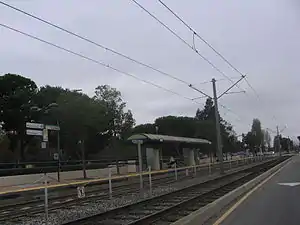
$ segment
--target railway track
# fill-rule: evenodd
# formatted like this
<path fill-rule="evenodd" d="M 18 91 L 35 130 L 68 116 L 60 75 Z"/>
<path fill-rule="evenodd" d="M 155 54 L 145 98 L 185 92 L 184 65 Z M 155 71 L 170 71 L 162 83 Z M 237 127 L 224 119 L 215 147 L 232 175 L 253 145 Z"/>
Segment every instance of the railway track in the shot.
<path fill-rule="evenodd" d="M 110 199 L 108 193 L 108 189 L 107 185 L 100 186 L 96 187 L 92 186 L 93 190 L 86 193 L 86 198 L 82 199 L 78 199 L 74 194 L 70 194 L 49 199 L 49 211 L 54 213 L 58 210 L 63 209 L 72 209 L 73 206 L 85 206 L 92 202 L 96 201 L 102 202 Z M 27 202 L 22 202 L 5 206 L 0 206 L 0 221 L 6 221 L 11 220 L 15 221 L 25 216 L 28 217 L 28 216 L 44 212 L 44 199 L 37 199 Z M 135 194 L 140 193 L 139 184 L 136 179 L 134 182 L 125 184 L 114 184 L 116 185 L 113 189 L 113 198 L 116 199 L 125 195 Z M 178 181 L 175 180 L 174 174 L 168 174 L 163 177 L 153 177 L 153 182 L 152 180 L 153 187 L 163 185 L 161 186 L 176 183 L 185 182 L 185 180 L 191 180 L 191 176 L 186 176 L 185 171 L 181 171 L 183 172 L 178 173 Z M 196 175 L 203 178 L 203 175 L 207 175 L 207 168 L 202 168 L 200 167 Z M 240 164 L 229 165 L 229 163 L 225 164 L 225 169 L 236 168 L 242 165 Z M 144 180 L 145 192 L 148 192 L 148 180 L 145 178 Z M 216 167 L 212 168 L 212 172 L 217 172 L 219 168 Z"/>
<path fill-rule="evenodd" d="M 108 194 L 108 187 L 105 183 L 100 186 L 92 187 L 91 186 L 92 190 L 86 192 L 86 197 L 83 199 L 78 199 L 74 190 L 74 194 L 67 194 L 63 196 L 53 197 L 49 199 L 49 211 L 71 207 L 74 205 L 86 205 L 89 201 L 93 200 L 94 201 L 98 199 L 104 200 L 108 200 L 111 198 Z M 4 221 L 19 218 L 25 216 L 33 215 L 39 213 L 44 212 L 44 201 L 43 196 L 40 198 L 11 204 L 7 205 L 0 205 L 0 221 Z M 138 193 L 140 192 L 138 179 L 133 181 L 125 184 L 116 184 L 113 188 L 113 197 L 116 198 L 120 197 L 125 194 Z M 191 176 L 186 176 L 185 171 L 178 172 L 178 180 L 176 181 L 173 174 L 168 174 L 165 176 L 161 176 L 153 177 L 152 184 L 153 186 L 166 185 L 171 184 L 175 182 L 182 182 L 191 178 Z M 207 173 L 207 168 L 201 168 L 197 172 L 197 176 L 203 176 L 203 174 Z M 145 191 L 147 191 L 149 186 L 148 180 L 144 179 L 144 183 Z M 212 168 L 213 172 L 217 170 L 217 168 Z M 229 167 L 227 164 L 227 170 Z M 43 189 L 42 192 L 43 195 Z"/>
<path fill-rule="evenodd" d="M 64 224 L 67 225 L 115 225 L 119 224 L 128 225 L 144 225 L 148 224 L 163 225 L 171 224 L 179 219 L 225 195 L 227 193 L 241 185 L 251 180 L 258 175 L 284 160 L 284 158 L 268 162 L 262 165 L 257 166 L 225 176 L 200 184 L 194 185 L 190 187 L 139 202 L 134 204 L 128 205 L 96 215 Z"/>

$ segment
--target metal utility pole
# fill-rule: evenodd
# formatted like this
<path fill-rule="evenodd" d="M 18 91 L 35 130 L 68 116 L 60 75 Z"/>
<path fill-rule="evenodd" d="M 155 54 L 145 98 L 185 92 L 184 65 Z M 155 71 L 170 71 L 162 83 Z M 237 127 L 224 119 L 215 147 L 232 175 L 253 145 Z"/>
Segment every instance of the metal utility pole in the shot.
<path fill-rule="evenodd" d="M 59 130 L 58 128 L 57 135 L 57 143 L 58 159 L 58 171 L 57 176 L 58 174 L 58 182 L 60 182 L 60 178 L 61 164 L 61 158 L 60 143 L 60 128 Z M 59 122 L 57 119 L 57 127 L 59 128 Z"/>
<path fill-rule="evenodd" d="M 86 166 L 85 155 L 85 151 L 84 140 L 82 140 L 80 141 L 81 145 L 81 150 L 82 162 L 83 176 L 85 180 L 87 178 L 86 171 Z"/>
<path fill-rule="evenodd" d="M 220 125 L 220 121 L 218 107 L 218 99 L 216 91 L 216 81 L 213 77 L 212 81 L 213 87 L 213 97 L 214 101 L 215 117 L 216 130 L 217 144 L 217 151 L 220 168 L 220 172 L 221 174 L 224 173 L 223 162 L 223 155 L 221 141 Z"/>
<path fill-rule="evenodd" d="M 221 135 L 220 122 L 220 118 L 218 108 L 218 99 L 222 97 L 222 96 L 226 94 L 237 93 L 241 93 L 239 92 L 228 92 L 242 80 L 247 76 L 243 75 L 243 76 L 228 88 L 228 89 L 218 96 L 217 95 L 216 85 L 216 81 L 214 78 L 212 79 L 213 89 L 213 96 L 215 112 L 215 121 L 216 127 L 217 147 L 217 152 L 220 168 L 220 173 L 223 174 L 224 172 L 223 159 L 222 144 Z M 205 96 L 211 99 L 212 99 L 212 97 L 200 90 L 195 87 L 191 84 L 190 83 L 189 87 L 195 90 Z"/>
<path fill-rule="evenodd" d="M 277 133 L 277 142 L 276 146 L 277 144 L 277 149 L 279 152 L 279 156 L 281 156 L 281 152 L 280 141 L 280 136 L 278 135 L 280 135 L 279 131 L 279 127 L 277 126 L 276 125 Z"/>

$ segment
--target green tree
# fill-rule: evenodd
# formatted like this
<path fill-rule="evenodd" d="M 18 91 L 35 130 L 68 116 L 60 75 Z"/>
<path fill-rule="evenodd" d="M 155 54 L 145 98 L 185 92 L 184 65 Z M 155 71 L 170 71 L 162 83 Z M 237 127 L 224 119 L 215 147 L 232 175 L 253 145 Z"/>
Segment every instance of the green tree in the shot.
<path fill-rule="evenodd" d="M 255 144 L 256 149 L 260 148 L 263 143 L 263 134 L 261 126 L 261 124 L 260 120 L 255 118 L 254 120 L 253 118 L 253 121 L 251 131 L 254 136 Z"/>
<path fill-rule="evenodd" d="M 57 100 L 58 107 L 53 112 L 60 122 L 62 138 L 63 142 L 64 148 L 68 153 L 70 155 L 80 157 L 80 149 L 78 143 L 80 140 L 84 140 L 86 145 L 86 154 L 98 152 L 100 147 L 96 144 L 104 144 L 104 139 L 102 134 L 108 129 L 108 121 L 106 116 L 107 112 L 106 106 L 98 101 L 90 98 L 86 95 L 70 91 L 65 91 L 67 92 L 61 94 Z"/>
<path fill-rule="evenodd" d="M 190 117 L 181 117 L 171 116 L 167 116 L 165 117 L 161 117 L 156 119 L 155 121 L 155 125 L 156 127 L 157 125 L 159 134 L 163 134 L 175 136 L 190 137 L 194 137 L 195 135 L 195 124 L 196 120 L 194 118 Z"/>
<path fill-rule="evenodd" d="M 256 153 L 263 147 L 264 143 L 264 133 L 261 127 L 261 123 L 259 119 L 253 119 L 252 128 L 251 126 L 251 131 L 246 134 L 243 138 L 243 142 L 245 143 L 247 147 L 251 152 Z"/>
<path fill-rule="evenodd" d="M 5 163 L 12 162 L 14 158 L 13 152 L 9 149 L 10 147 L 10 141 L 7 135 L 3 133 L 1 133 L 0 136 L 0 162 Z"/>
<path fill-rule="evenodd" d="M 280 143 L 282 150 L 287 151 L 289 152 L 293 147 L 293 141 L 289 138 L 284 137 L 280 136 Z"/>
<path fill-rule="evenodd" d="M 11 146 L 9 147 L 13 150 L 20 149 L 20 158 L 24 160 L 24 150 L 27 143 L 27 138 L 25 134 L 25 122 L 32 120 L 31 111 L 31 107 L 33 103 L 33 99 L 38 90 L 36 84 L 31 80 L 27 78 L 17 75 L 13 74 L 6 74 L 0 77 L 0 121 L 4 121 L 3 129 L 8 132 Z"/>
<path fill-rule="evenodd" d="M 263 143 L 262 147 L 265 148 L 266 146 L 268 150 L 269 149 L 271 148 L 271 137 L 268 131 L 269 130 L 262 130 L 263 136 Z"/>
<path fill-rule="evenodd" d="M 132 134 L 145 133 L 155 134 L 156 130 L 155 128 L 155 124 L 148 123 L 146 124 L 142 124 L 135 126 L 132 130 Z"/>
<path fill-rule="evenodd" d="M 128 134 L 128 132 L 132 129 L 135 124 L 135 120 L 134 119 L 131 111 L 129 110 L 125 111 L 126 105 L 126 104 L 122 99 L 121 92 L 116 89 L 111 87 L 108 85 L 99 85 L 95 90 L 95 94 L 94 99 L 105 104 L 108 110 L 108 113 L 107 118 L 108 116 L 110 122 L 108 123 L 110 124 L 109 133 L 113 136 L 119 135 L 123 138 L 124 135 Z"/>
<path fill-rule="evenodd" d="M 215 115 L 215 111 L 213 102 L 211 98 L 208 98 L 205 105 L 203 110 L 198 109 L 195 118 L 201 123 L 198 123 L 197 128 L 198 129 L 197 136 L 201 136 L 211 141 L 212 141 L 212 152 L 216 153 L 216 132 Z M 222 140 L 223 151 L 224 153 L 229 152 L 233 152 L 238 150 L 237 140 L 236 135 L 233 129 L 232 125 L 225 120 L 219 115 L 220 119 L 220 129 Z"/>
<path fill-rule="evenodd" d="M 47 85 L 40 87 L 40 88 L 38 92 L 35 96 L 34 99 L 34 105 L 40 108 L 44 108 L 48 106 L 53 103 L 57 103 L 58 98 L 63 94 L 64 94 L 70 90 L 64 89 L 61 87 L 54 87 Z"/>
<path fill-rule="evenodd" d="M 256 144 L 255 143 L 255 136 L 252 132 L 248 132 L 243 138 L 243 143 L 247 144 L 246 145 L 246 148 L 252 152 L 254 152 Z"/>
<path fill-rule="evenodd" d="M 213 102 L 211 98 L 207 98 L 206 103 L 203 110 L 197 109 L 195 118 L 198 120 L 210 120 L 215 121 L 215 117 L 214 106 Z"/>

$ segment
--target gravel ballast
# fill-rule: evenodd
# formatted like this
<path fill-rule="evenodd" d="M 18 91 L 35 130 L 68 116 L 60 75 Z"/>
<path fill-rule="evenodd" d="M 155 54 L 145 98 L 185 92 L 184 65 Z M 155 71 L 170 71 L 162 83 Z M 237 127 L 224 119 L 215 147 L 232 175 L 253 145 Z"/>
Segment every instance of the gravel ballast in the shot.
<path fill-rule="evenodd" d="M 142 200 L 150 197 L 150 192 L 145 192 L 143 193 L 125 194 L 121 197 L 113 198 L 110 200 L 92 200 L 88 203 L 84 203 L 79 205 L 73 205 L 66 209 L 60 209 L 54 210 L 49 212 L 48 225 L 60 225 L 73 220 L 84 217 L 90 216 L 113 209 L 119 207 L 129 204 L 132 204 Z M 45 213 L 40 213 L 33 216 L 23 217 L 19 218 L 14 221 L 8 221 L 3 224 L 8 225 L 45 225 Z M 152 192 L 152 196 L 157 196 L 171 192 L 176 190 L 176 188 L 169 186 L 160 186 L 162 187 L 153 188 Z"/>

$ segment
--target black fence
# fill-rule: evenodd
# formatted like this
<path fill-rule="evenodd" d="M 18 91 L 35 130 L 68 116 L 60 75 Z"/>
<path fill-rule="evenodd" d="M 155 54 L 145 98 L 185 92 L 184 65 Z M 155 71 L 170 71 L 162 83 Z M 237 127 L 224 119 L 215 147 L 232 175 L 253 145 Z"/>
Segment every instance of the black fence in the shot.
<path fill-rule="evenodd" d="M 44 162 L 32 162 L 10 163 L 0 163 L 0 176 L 5 176 L 22 175 L 31 174 L 44 173 L 57 172 L 59 164 L 59 161 L 48 161 Z M 135 160 L 137 165 L 139 161 L 135 158 L 131 158 L 133 159 L 119 160 L 106 159 L 100 160 L 86 160 L 86 169 L 99 169 L 106 168 L 110 165 L 114 165 L 119 167 L 122 166 L 127 165 L 129 160 Z M 73 160 L 71 161 L 60 161 L 60 169 L 62 172 L 67 171 L 71 171 L 80 170 L 84 167 L 81 160 Z"/>

